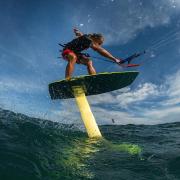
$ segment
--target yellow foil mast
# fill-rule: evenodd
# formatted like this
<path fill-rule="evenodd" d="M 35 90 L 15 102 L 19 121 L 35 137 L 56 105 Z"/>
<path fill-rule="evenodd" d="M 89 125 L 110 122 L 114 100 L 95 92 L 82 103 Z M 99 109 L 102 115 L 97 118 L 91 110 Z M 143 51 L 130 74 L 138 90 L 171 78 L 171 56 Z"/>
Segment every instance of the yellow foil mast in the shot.
<path fill-rule="evenodd" d="M 82 120 L 83 121 L 87 132 L 89 137 L 92 138 L 98 137 L 102 137 L 101 133 L 99 129 L 93 114 L 91 110 L 90 106 L 87 99 L 85 95 L 84 89 L 80 86 L 74 86 L 72 87 L 74 95 L 74 96 L 80 112 Z"/>
<path fill-rule="evenodd" d="M 127 72 L 107 72 L 101 73 L 94 75 L 90 75 L 80 76 L 72 78 L 69 80 L 64 79 L 59 81 L 54 82 L 49 84 L 49 92 L 52 100 L 59 99 L 64 99 L 75 98 L 83 121 L 89 137 L 92 138 L 98 137 L 102 137 L 101 133 L 100 132 L 95 119 L 91 110 L 88 102 L 86 96 L 102 94 L 103 93 L 109 92 L 123 88 L 129 85 L 134 81 L 138 74 L 138 72 L 136 71 L 129 71 Z"/>

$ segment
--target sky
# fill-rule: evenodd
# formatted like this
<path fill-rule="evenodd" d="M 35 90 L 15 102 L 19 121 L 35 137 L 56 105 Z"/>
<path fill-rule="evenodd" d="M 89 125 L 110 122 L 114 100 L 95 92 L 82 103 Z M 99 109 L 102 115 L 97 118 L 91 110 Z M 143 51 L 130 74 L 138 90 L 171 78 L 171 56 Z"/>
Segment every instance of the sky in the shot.
<path fill-rule="evenodd" d="M 81 126 L 80 115 L 76 106 L 74 99 L 51 101 L 48 91 L 48 84 L 57 80 L 64 79 L 64 73 L 67 62 L 56 57 L 60 56 L 58 43 L 66 43 L 74 38 L 73 27 L 77 27 L 84 33 L 90 33 L 94 32 L 103 34 L 105 38 L 105 42 L 103 47 L 112 53 L 116 57 L 124 58 L 136 52 L 148 49 L 148 53 L 134 62 L 143 64 L 140 67 L 132 69 L 124 69 L 114 64 L 95 59 L 92 60 L 97 72 L 112 72 L 119 71 L 136 70 L 140 72 L 137 78 L 131 86 L 115 91 L 95 96 L 88 97 L 93 112 L 98 124 L 112 124 L 112 119 L 118 124 L 153 124 L 166 123 L 180 121 L 180 11 L 180 0 L 153 0 L 149 1 L 137 0 L 68 0 L 70 1 L 62 0 L 34 0 L 30 1 L 18 0 L 0 0 L 0 49 L 0 108 L 11 110 L 31 116 L 43 118 L 64 123 L 74 123 Z M 76 64 L 74 76 L 79 75 L 87 74 L 86 66 Z M 93 55 L 100 56 L 91 50 L 88 52 Z"/>

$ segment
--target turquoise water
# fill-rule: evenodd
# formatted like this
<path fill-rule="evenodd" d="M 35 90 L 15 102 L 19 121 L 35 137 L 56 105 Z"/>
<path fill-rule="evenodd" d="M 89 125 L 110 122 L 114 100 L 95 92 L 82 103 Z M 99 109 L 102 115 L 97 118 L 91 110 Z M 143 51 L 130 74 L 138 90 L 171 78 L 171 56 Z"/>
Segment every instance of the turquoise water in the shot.
<path fill-rule="evenodd" d="M 105 139 L 99 140 L 87 138 L 86 133 L 82 132 L 70 125 L 65 125 L 48 121 L 33 118 L 0 109 L 0 180 L 38 180 L 90 179 L 104 180 L 108 179 L 119 180 L 180 180 L 180 123 L 175 123 L 150 126 L 137 125 L 113 126 L 99 126 Z"/>

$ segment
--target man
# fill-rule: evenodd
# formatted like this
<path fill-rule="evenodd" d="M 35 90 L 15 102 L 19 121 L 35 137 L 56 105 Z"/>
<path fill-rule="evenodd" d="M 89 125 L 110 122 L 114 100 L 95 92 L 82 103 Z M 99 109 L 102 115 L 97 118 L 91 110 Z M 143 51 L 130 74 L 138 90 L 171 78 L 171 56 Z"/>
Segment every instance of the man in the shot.
<path fill-rule="evenodd" d="M 87 66 L 88 73 L 91 75 L 96 74 L 95 68 L 93 66 L 92 61 L 89 59 L 90 58 L 81 52 L 87 49 L 90 48 L 91 48 L 95 51 L 96 51 L 101 55 L 117 63 L 123 63 L 123 60 L 115 58 L 113 55 L 103 48 L 100 46 L 102 45 L 104 41 L 104 37 L 100 34 L 95 34 L 97 33 L 91 34 L 84 34 L 77 29 L 75 27 L 74 32 L 77 38 L 66 44 L 64 46 L 62 54 L 63 58 L 68 61 L 65 74 L 66 79 L 69 80 L 71 77 L 74 69 L 75 63 L 79 64 L 83 64 Z"/>

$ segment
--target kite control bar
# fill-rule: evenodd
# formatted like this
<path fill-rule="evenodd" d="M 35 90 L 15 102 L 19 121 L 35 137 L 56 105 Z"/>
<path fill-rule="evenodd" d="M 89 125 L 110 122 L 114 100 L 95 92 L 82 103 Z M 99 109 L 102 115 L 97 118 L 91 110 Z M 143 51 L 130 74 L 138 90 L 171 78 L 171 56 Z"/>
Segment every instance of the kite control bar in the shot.
<path fill-rule="evenodd" d="M 128 62 L 129 65 L 131 61 L 136 58 L 146 53 L 146 51 L 145 51 L 138 53 L 134 53 L 134 54 L 130 56 L 125 59 L 124 58 L 120 64 L 122 64 L 126 62 Z"/>
<path fill-rule="evenodd" d="M 144 52 L 136 53 L 135 53 L 122 61 L 127 62 L 128 62 L 128 64 L 134 59 L 146 53 L 146 51 L 142 51 Z"/>
<path fill-rule="evenodd" d="M 120 63 L 116 63 L 119 65 L 123 67 L 133 67 L 140 66 L 140 64 L 131 64 L 131 61 L 136 58 L 146 53 L 145 49 L 144 51 L 143 51 L 139 53 L 135 53 L 127 58 L 122 60 Z M 129 64 L 123 64 L 127 62 Z"/>

